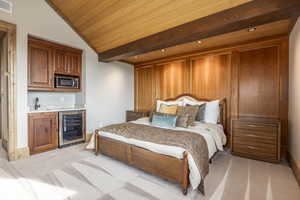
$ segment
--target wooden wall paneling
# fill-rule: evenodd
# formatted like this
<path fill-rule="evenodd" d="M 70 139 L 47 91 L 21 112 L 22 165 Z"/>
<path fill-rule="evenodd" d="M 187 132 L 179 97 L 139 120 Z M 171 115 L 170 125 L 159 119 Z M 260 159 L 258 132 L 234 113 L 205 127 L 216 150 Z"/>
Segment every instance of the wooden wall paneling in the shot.
<path fill-rule="evenodd" d="M 198 98 L 217 99 L 221 99 L 226 98 L 227 104 L 227 110 L 230 111 L 231 93 L 231 52 L 227 52 L 220 54 L 203 56 L 191 58 L 190 71 L 191 90 L 191 94 L 195 95 Z M 227 127 L 230 127 L 230 112 L 227 112 L 227 117 L 226 119 Z M 227 128 L 226 132 L 229 132 L 229 129 Z"/>
<path fill-rule="evenodd" d="M 135 100 L 135 109 L 138 110 L 150 110 L 154 109 L 155 105 L 154 103 L 155 101 L 155 87 L 154 74 L 154 70 L 153 65 L 149 65 L 151 66 L 147 66 L 135 69 Z"/>
<path fill-rule="evenodd" d="M 280 46 L 280 55 L 279 59 L 280 65 L 280 75 L 279 79 L 280 83 L 280 96 L 279 101 L 280 99 L 279 108 L 281 124 L 281 131 L 282 129 L 281 138 L 282 143 L 281 148 L 282 146 L 281 152 L 282 157 L 286 157 L 286 154 L 288 150 L 288 102 L 289 74 L 289 62 L 288 64 L 289 58 L 289 41 L 287 40 L 283 40 Z"/>
<path fill-rule="evenodd" d="M 240 54 L 239 79 L 239 115 L 246 116 L 260 117 L 273 118 L 279 118 L 279 65 L 278 60 L 279 46 L 273 46 L 264 48 L 241 51 Z"/>
<path fill-rule="evenodd" d="M 155 94 L 156 99 L 165 99 L 174 98 L 179 95 L 182 94 L 187 93 L 189 89 L 189 84 L 188 79 L 189 69 L 187 65 L 186 60 L 179 60 L 171 62 L 158 64 L 154 67 L 156 91 L 156 96 Z"/>
<path fill-rule="evenodd" d="M 143 102 L 142 108 L 148 110 L 153 107 L 156 98 L 163 98 L 173 95 L 172 90 L 177 91 L 173 88 L 163 88 L 170 87 L 171 75 L 167 72 L 171 70 L 170 63 L 177 63 L 177 67 L 172 67 L 181 73 L 183 68 L 178 65 L 180 60 L 185 60 L 188 70 L 185 77 L 181 78 L 189 80 L 189 84 L 186 92 L 199 98 L 218 99 L 226 97 L 228 108 L 227 124 L 231 117 L 245 116 L 252 117 L 262 117 L 267 118 L 280 119 L 282 124 L 281 130 L 282 152 L 284 158 L 288 143 L 288 37 L 280 37 L 261 41 L 253 42 L 227 48 L 210 51 L 199 52 L 188 55 L 157 60 L 136 65 L 136 71 L 143 68 L 144 73 L 135 73 L 135 79 L 138 80 L 140 74 L 146 74 L 144 67 L 150 68 L 146 70 L 155 74 L 150 75 L 155 81 L 149 79 L 147 85 L 153 85 L 153 89 L 146 88 L 146 86 L 137 86 L 136 80 L 136 87 L 145 87 L 149 93 L 154 94 L 154 98 L 150 95 L 152 99 L 153 103 L 148 99 L 141 98 L 136 92 L 136 101 Z M 230 133 L 230 125 L 228 125 L 226 133 Z M 179 75 L 173 76 L 179 79 Z M 145 75 L 140 79 L 145 79 Z M 184 82 L 183 79 L 178 82 Z M 150 108 L 146 107 L 151 104 Z M 167 74 L 166 78 L 163 74 Z"/>
<path fill-rule="evenodd" d="M 238 112 L 239 92 L 239 81 L 238 77 L 239 71 L 239 63 L 240 61 L 239 52 L 235 51 L 232 52 L 231 72 L 231 98 L 229 104 L 230 102 L 230 111 L 229 109 L 227 113 L 229 113 L 230 117 L 230 122 L 231 120 L 231 118 L 238 116 L 239 110 Z M 228 138 L 232 138 L 230 134 L 231 134 L 231 131 L 232 127 L 230 126 L 228 126 Z M 228 140 L 228 146 L 231 147 L 232 141 L 230 140 Z"/>

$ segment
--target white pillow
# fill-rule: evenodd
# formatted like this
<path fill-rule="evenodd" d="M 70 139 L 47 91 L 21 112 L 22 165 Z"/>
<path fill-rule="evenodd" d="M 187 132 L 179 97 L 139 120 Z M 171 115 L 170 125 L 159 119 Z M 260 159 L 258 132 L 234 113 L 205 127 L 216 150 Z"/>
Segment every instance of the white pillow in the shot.
<path fill-rule="evenodd" d="M 170 105 L 174 105 L 183 106 L 183 102 L 181 101 L 165 101 L 157 100 L 156 107 L 156 111 L 159 112 L 161 104 Z"/>
<path fill-rule="evenodd" d="M 206 104 L 204 118 L 204 122 L 209 123 L 217 124 L 218 123 L 219 115 L 220 115 L 219 100 L 214 100 L 216 101 L 206 102 Z"/>

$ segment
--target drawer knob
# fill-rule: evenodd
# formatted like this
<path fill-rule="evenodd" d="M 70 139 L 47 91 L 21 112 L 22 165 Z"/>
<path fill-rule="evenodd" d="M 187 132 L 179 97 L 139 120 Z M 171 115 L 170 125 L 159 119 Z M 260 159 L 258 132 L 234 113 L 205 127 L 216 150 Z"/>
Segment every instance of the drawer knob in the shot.
<path fill-rule="evenodd" d="M 247 146 L 248 149 L 257 149 L 255 147 L 251 146 Z"/>

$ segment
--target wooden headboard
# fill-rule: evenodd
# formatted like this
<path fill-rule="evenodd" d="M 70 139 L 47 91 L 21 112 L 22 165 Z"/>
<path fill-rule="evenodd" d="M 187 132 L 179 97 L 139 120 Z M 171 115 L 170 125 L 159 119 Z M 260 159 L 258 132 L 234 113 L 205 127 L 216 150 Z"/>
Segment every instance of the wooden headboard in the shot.
<path fill-rule="evenodd" d="M 220 105 L 219 103 L 220 109 L 220 115 L 219 122 L 224 128 L 224 130 L 227 130 L 227 123 L 226 119 L 227 113 L 226 99 L 224 98 L 220 100 Z M 190 94 L 182 94 L 174 98 L 162 99 L 157 99 L 155 102 L 156 105 L 157 100 L 170 101 L 175 101 L 179 99 L 185 97 L 193 99 L 191 100 L 202 101 L 212 101 L 217 99 L 210 99 L 202 98 L 198 98 Z"/>

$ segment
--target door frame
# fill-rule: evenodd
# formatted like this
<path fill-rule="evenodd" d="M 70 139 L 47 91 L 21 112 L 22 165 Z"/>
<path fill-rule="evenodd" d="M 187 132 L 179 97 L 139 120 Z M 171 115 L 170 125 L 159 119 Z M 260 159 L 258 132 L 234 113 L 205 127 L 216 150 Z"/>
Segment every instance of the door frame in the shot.
<path fill-rule="evenodd" d="M 8 78 L 8 89 L 7 93 L 8 97 L 8 109 L 9 117 L 8 122 L 9 120 L 8 129 L 8 140 L 7 149 L 8 159 L 11 160 L 16 160 L 17 158 L 17 131 L 16 108 L 16 55 L 16 25 L 0 20 L 0 30 L 4 32 L 6 32 L 7 36 L 8 44 L 8 58 L 7 62 L 8 68 L 8 72 L 5 74 Z"/>

